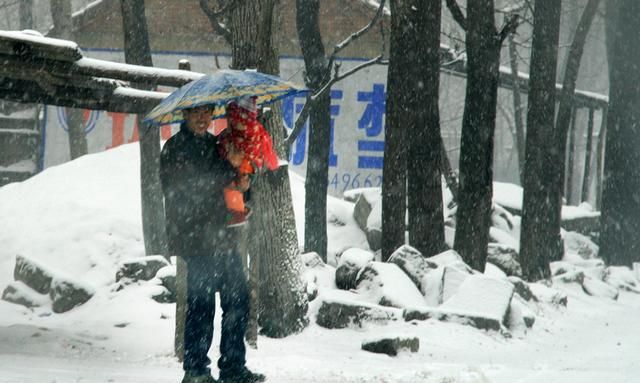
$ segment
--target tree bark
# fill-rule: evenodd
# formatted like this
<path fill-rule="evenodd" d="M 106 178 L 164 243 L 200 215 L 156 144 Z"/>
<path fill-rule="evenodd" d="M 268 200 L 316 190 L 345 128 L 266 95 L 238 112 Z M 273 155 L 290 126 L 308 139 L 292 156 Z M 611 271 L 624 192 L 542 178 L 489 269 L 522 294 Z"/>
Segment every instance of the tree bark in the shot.
<path fill-rule="evenodd" d="M 167 254 L 167 245 L 164 216 L 164 208 L 159 176 L 160 154 L 160 138 L 159 129 L 149 127 L 142 124 L 143 115 L 137 115 L 137 121 L 140 137 L 140 162 L 141 196 L 143 232 L 145 247 L 145 254 L 150 255 Z M 153 66 L 150 49 L 145 12 L 144 0 L 121 0 L 121 6 L 123 22 L 125 59 L 126 63 L 147 66 Z"/>
<path fill-rule="evenodd" d="M 640 161 L 640 110 L 638 106 L 640 99 L 640 52 L 638 48 L 640 44 L 640 20 L 637 16 L 640 12 L 640 2 L 632 0 L 607 1 L 607 36 L 610 88 L 606 138 L 606 149 L 602 202 L 600 255 L 608 264 L 631 266 L 633 262 L 640 261 L 640 178 L 640 169 L 637 165 Z"/>
<path fill-rule="evenodd" d="M 591 183 L 591 170 L 593 138 L 594 118 L 594 109 L 589 107 L 589 112 L 587 132 L 587 139 L 585 149 L 585 155 L 583 177 L 582 183 L 581 198 L 581 202 L 586 202 L 589 198 L 589 194 Z"/>
<path fill-rule="evenodd" d="M 558 252 L 561 244 L 560 233 L 560 217 L 553 202 L 562 183 L 553 179 L 558 153 L 558 146 L 552 144 L 556 136 L 554 124 L 556 71 L 558 55 L 559 29 L 561 2 L 536 2 L 534 13 L 534 23 L 530 69 L 529 98 L 528 102 L 524 183 L 523 211 L 521 233 L 520 262 L 522 266 L 524 279 L 533 281 L 550 277 L 549 261 L 558 259 Z"/>
<path fill-rule="evenodd" d="M 260 266 L 261 277 L 259 282 L 259 322 L 265 335 L 275 337 L 282 337 L 298 332 L 307 325 L 306 313 L 308 304 L 301 277 L 302 267 L 297 240 L 288 172 L 287 167 L 282 167 L 275 171 L 262 175 L 252 185 L 252 204 L 254 213 L 251 219 L 249 253 L 252 260 L 257 258 Z M 232 43 L 232 65 L 233 69 L 257 68 L 259 72 L 279 74 L 279 63 L 275 42 L 278 21 L 277 2 L 273 0 L 252 0 L 236 3 L 229 15 Z M 271 135 L 280 158 L 284 158 L 284 129 L 282 125 L 281 111 L 278 104 L 274 104 L 272 117 L 265 126 Z"/>
<path fill-rule="evenodd" d="M 396 249 L 405 244 L 407 197 L 406 183 L 407 179 L 407 152 L 406 148 L 407 132 L 411 123 L 411 118 L 406 109 L 410 104 L 412 97 L 407 91 L 411 88 L 410 83 L 414 79 L 410 79 L 405 70 L 412 67 L 412 61 L 416 52 L 410 50 L 411 45 L 408 41 L 416 38 L 409 33 L 406 23 L 407 18 L 406 7 L 401 0 L 390 0 L 391 16 L 390 46 L 387 88 L 385 127 L 385 140 L 382 191 L 382 260 L 386 261 Z"/>
<path fill-rule="evenodd" d="M 513 97 L 514 115 L 516 135 L 515 136 L 516 140 L 515 144 L 517 149 L 518 159 L 518 163 L 519 179 L 522 186 L 524 183 L 524 173 L 525 151 L 525 131 L 523 122 L 520 83 L 519 81 L 514 81 L 512 91 Z M 518 75 L 518 66 L 516 46 L 513 35 L 509 36 L 509 44 L 510 66 L 512 74 L 516 76 Z"/>
<path fill-rule="evenodd" d="M 72 160 L 88 153 L 88 148 L 84 130 L 83 111 L 76 108 L 68 108 L 66 118 L 68 130 L 70 157 Z M 59 33 L 57 37 L 68 40 L 74 40 L 73 35 L 72 13 L 71 0 L 51 0 L 50 3 L 51 14 L 54 25 Z"/>
<path fill-rule="evenodd" d="M 454 248 L 473 269 L 484 271 L 486 261 L 492 202 L 493 154 L 500 52 L 502 42 L 498 37 L 494 23 L 494 4 L 492 0 L 477 0 L 468 3 L 467 17 L 466 45 L 468 61 L 467 68 L 468 73 L 463 118 L 460 157 L 460 186 L 456 219 L 456 229 Z"/>
<path fill-rule="evenodd" d="M 330 110 L 331 102 L 329 90 L 316 100 L 309 114 L 307 164 L 305 187 L 305 232 L 304 252 L 316 251 L 326 263 L 327 260 L 327 234 L 326 213 L 330 141 L 330 125 L 331 119 Z M 296 0 L 296 6 L 297 14 L 296 19 L 298 34 L 306 69 L 305 84 L 312 93 L 317 93 L 328 79 L 326 78 L 328 61 L 326 57 L 319 26 L 319 8 L 320 2 L 316 0 Z"/>
<path fill-rule="evenodd" d="M 407 42 L 413 46 L 408 48 L 416 53 L 413 63 L 407 68 L 411 87 L 409 93 L 415 95 L 410 110 L 414 111 L 413 120 L 408 127 L 410 134 L 408 142 L 409 150 L 409 160 L 407 164 L 409 243 L 427 257 L 440 253 L 445 248 L 441 168 L 442 157 L 441 152 L 440 120 L 438 103 L 439 99 L 441 0 L 429 0 L 427 1 L 408 1 L 403 3 L 407 9 L 403 14 L 408 15 L 408 25 L 414 25 L 414 31 L 408 31 L 416 36 Z"/>

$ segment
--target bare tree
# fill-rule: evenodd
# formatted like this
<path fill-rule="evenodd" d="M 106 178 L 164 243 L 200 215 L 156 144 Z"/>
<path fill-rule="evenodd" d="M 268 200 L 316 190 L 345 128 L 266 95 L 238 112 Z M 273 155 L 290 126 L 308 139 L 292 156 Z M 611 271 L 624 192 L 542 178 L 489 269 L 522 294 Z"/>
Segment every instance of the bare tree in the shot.
<path fill-rule="evenodd" d="M 607 1 L 606 19 L 607 27 L 607 44 L 610 86 L 607 125 L 602 206 L 600 254 L 609 264 L 631 266 L 633 262 L 640 261 L 640 177 L 640 169 L 637 165 L 640 160 L 640 110 L 638 106 L 640 99 L 640 68 L 637 64 L 640 60 L 640 36 L 638 32 L 640 28 L 640 2 L 632 0 Z"/>
<path fill-rule="evenodd" d="M 253 263 L 256 259 L 260 265 L 259 292 L 259 320 L 264 334 L 275 337 L 283 337 L 299 331 L 307 325 L 306 312 L 308 304 L 301 277 L 302 265 L 299 253 L 287 166 L 266 174 L 253 183 L 251 196 L 254 208 L 250 229 L 249 253 Z M 232 48 L 232 68 L 237 69 L 254 68 L 261 72 L 279 74 L 279 60 L 275 44 L 278 21 L 278 2 L 274 0 L 226 1 L 213 2 L 201 0 L 200 5 L 208 16 L 214 30 L 226 37 Z M 279 105 L 274 103 L 272 116 L 265 125 L 272 137 L 279 156 L 283 159 L 285 152 L 284 129 Z"/>
<path fill-rule="evenodd" d="M 557 165 L 553 163 L 556 153 L 554 121 L 555 101 L 555 84 L 558 55 L 558 48 L 561 2 L 536 2 L 534 13 L 533 43 L 530 71 L 530 86 L 527 119 L 526 153 L 524 175 L 524 190 L 520 261 L 522 265 L 525 278 L 530 281 L 550 277 L 549 261 L 558 257 L 556 253 L 560 242 L 559 215 L 554 214 L 553 198 L 557 188 L 548 180 Z"/>
<path fill-rule="evenodd" d="M 164 207 L 162 197 L 159 174 L 160 154 L 160 134 L 158 129 L 143 125 L 142 121 L 143 115 L 138 115 L 138 124 L 140 131 L 140 166 L 142 213 L 143 232 L 145 247 L 145 251 L 147 255 L 167 253 L 167 245 L 164 218 Z M 121 6 L 123 22 L 125 53 L 125 61 L 131 64 L 153 66 L 148 37 L 144 0 L 121 0 Z M 143 84 L 138 84 L 138 88 L 144 88 Z"/>
<path fill-rule="evenodd" d="M 296 19 L 299 39 L 305 63 L 305 83 L 313 95 L 307 99 L 309 111 L 309 123 L 308 156 L 305 184 L 305 252 L 316 251 L 326 263 L 327 256 L 327 232 L 326 213 L 329 161 L 331 116 L 330 111 L 331 104 L 330 95 L 331 86 L 339 72 L 339 65 L 335 66 L 335 76 L 331 75 L 338 53 L 370 29 L 381 16 L 385 1 L 382 0 L 374 17 L 369 24 L 340 43 L 336 45 L 330 56 L 326 56 L 319 25 L 319 18 L 320 0 L 296 0 L 297 15 Z"/>
<path fill-rule="evenodd" d="M 466 18 L 455 0 L 447 0 L 447 5 L 454 18 L 466 33 L 467 71 L 467 82 L 462 127 L 460 158 L 460 178 L 454 249 L 460 253 L 465 261 L 475 269 L 483 271 L 485 267 L 492 205 L 493 159 L 500 52 L 504 40 L 514 31 L 518 24 L 518 19 L 516 15 L 508 19 L 500 31 L 496 30 L 494 18 L 494 0 L 476 0 L 468 2 Z"/>
<path fill-rule="evenodd" d="M 66 121 L 68 130 L 70 157 L 72 160 L 88 153 L 87 141 L 84 130 L 83 111 L 75 108 L 68 108 Z M 73 34 L 72 13 L 71 0 L 50 0 L 50 6 L 51 14 L 57 35 L 56 37 L 69 40 L 73 40 Z"/>

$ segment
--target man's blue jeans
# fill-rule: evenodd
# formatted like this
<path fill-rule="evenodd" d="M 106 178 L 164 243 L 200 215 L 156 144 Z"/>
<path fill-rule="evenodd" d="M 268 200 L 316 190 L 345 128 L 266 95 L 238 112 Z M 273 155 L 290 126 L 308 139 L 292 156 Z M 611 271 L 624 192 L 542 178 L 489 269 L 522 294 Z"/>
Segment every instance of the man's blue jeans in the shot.
<path fill-rule="evenodd" d="M 246 351 L 244 341 L 249 312 L 249 293 L 242 261 L 237 251 L 217 252 L 211 256 L 189 256 L 183 257 L 187 266 L 187 308 L 185 322 L 184 347 L 184 360 L 183 367 L 187 374 L 195 376 L 210 374 L 209 366 L 211 362 L 207 355 L 212 343 L 214 326 L 215 302 L 215 291 L 220 293 L 220 304 L 223 311 L 221 329 L 220 357 L 218 363 L 219 371 L 230 371 L 244 368 Z"/>

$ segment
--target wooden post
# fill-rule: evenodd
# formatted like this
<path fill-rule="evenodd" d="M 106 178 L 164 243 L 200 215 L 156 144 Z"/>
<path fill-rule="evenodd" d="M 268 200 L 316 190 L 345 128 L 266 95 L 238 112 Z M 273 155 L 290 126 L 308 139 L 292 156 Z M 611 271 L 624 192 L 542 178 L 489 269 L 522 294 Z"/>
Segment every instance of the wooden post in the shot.
<path fill-rule="evenodd" d="M 572 112 L 571 122 L 568 134 L 567 153 L 568 158 L 567 165 L 565 185 L 565 195 L 568 205 L 573 201 L 573 183 L 575 152 L 575 135 L 576 127 L 577 107 L 573 107 Z"/>
<path fill-rule="evenodd" d="M 187 272 L 186 263 L 182 257 L 178 256 L 176 258 L 176 308 L 175 323 L 174 350 L 176 356 L 181 363 L 184 359 L 184 342 L 185 320 L 187 305 L 186 301 L 187 289 Z M 179 60 L 178 68 L 182 70 L 191 70 L 191 66 L 189 61 L 185 59 Z"/>
<path fill-rule="evenodd" d="M 585 150 L 585 159 L 583 177 L 582 191 L 581 196 L 581 202 L 588 201 L 590 187 L 591 181 L 590 174 L 591 170 L 592 150 L 593 133 L 594 117 L 594 109 L 590 107 L 589 112 L 587 132 L 587 138 Z"/>

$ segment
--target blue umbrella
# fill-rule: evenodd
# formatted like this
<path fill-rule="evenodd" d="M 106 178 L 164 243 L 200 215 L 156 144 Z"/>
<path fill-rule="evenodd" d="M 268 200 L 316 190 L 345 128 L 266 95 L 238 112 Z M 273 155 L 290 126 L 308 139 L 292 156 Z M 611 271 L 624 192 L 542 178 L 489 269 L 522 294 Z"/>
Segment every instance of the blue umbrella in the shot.
<path fill-rule="evenodd" d="M 225 115 L 224 105 L 243 96 L 257 96 L 257 106 L 268 104 L 291 95 L 308 91 L 304 87 L 300 87 L 279 77 L 249 70 L 242 71 L 234 70 L 221 70 L 212 75 L 206 75 L 181 87 L 168 96 L 145 117 L 144 122 L 153 125 L 163 125 L 183 122 L 182 109 L 208 105 L 214 107 L 213 119 L 220 118 Z"/>

